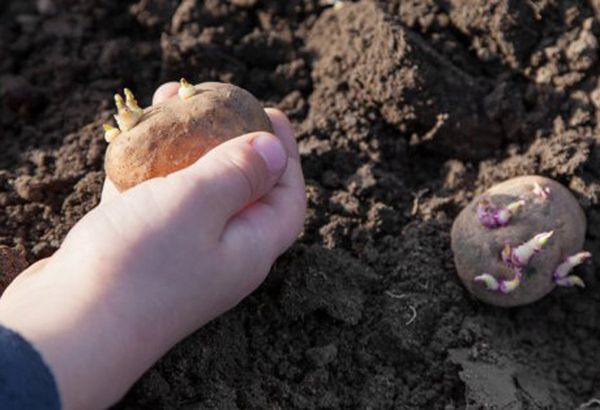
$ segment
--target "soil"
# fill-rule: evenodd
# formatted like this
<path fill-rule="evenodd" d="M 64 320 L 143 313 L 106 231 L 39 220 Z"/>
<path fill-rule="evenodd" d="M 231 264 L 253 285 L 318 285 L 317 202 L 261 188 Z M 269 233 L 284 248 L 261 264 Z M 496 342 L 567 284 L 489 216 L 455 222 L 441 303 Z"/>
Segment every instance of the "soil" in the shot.
<path fill-rule="evenodd" d="M 308 189 L 309 209 L 302 238 L 277 262 L 264 285 L 233 310 L 177 345 L 137 383 L 116 409 L 244 408 L 553 409 L 594 408 L 593 399 L 600 397 L 600 208 L 600 69 L 598 63 L 600 0 L 407 0 L 340 2 L 313 0 L 138 0 L 0 1 L 0 244 L 25 252 L 29 264 L 54 252 L 75 222 L 98 203 L 103 177 L 104 142 L 100 125 L 111 117 L 113 92 L 129 85 L 147 106 L 154 89 L 164 81 L 186 76 L 190 81 L 229 81 L 248 89 L 264 103 L 286 111 L 296 127 Z M 527 173 L 548 176 L 571 188 L 589 220 L 585 248 L 595 253 L 592 261 L 577 270 L 588 285 L 586 289 L 559 289 L 532 305 L 509 309 L 490 307 L 474 299 L 461 285 L 454 268 L 449 233 L 453 219 L 469 200 L 499 181 Z"/>

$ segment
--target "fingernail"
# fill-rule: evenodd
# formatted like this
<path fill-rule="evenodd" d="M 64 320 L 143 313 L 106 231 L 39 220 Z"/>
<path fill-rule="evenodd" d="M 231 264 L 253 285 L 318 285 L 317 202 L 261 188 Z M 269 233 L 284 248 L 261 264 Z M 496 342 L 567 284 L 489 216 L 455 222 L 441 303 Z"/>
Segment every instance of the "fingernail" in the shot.
<path fill-rule="evenodd" d="M 267 134 L 260 134 L 251 142 L 254 148 L 264 160 L 270 172 L 275 174 L 280 172 L 286 165 L 287 154 L 282 144 L 277 137 Z"/>

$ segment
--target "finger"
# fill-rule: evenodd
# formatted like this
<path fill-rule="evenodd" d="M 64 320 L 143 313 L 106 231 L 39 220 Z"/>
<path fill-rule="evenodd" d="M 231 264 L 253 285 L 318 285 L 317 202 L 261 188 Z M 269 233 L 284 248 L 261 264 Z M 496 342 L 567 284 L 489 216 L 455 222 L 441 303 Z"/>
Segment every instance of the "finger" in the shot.
<path fill-rule="evenodd" d="M 270 117 L 275 131 L 280 139 L 291 151 L 286 170 L 274 188 L 259 201 L 248 207 L 231 219 L 223 236 L 223 240 L 230 246 L 233 252 L 242 252 L 249 248 L 254 255 L 273 259 L 285 251 L 296 239 L 303 227 L 306 208 L 306 200 L 305 185 L 300 161 L 292 127 L 284 114 L 276 110 L 267 110 Z M 249 243 L 257 244 L 258 249 L 248 247 Z M 266 256 L 263 252 L 272 253 Z"/>
<path fill-rule="evenodd" d="M 107 177 L 104 182 L 101 197 L 100 203 L 104 203 L 111 200 L 116 197 L 120 194 L 119 192 L 110 179 Z"/>
<path fill-rule="evenodd" d="M 211 217 L 202 221 L 204 228 L 214 230 L 220 238 L 225 226 L 231 217 L 269 192 L 277 182 L 286 168 L 288 155 L 281 141 L 273 135 L 265 132 L 256 132 L 232 139 L 214 148 L 189 167 L 158 180 L 154 184 L 160 184 L 161 202 L 165 202 L 166 206 L 161 205 L 167 214 L 170 208 L 185 206 L 197 217 L 199 209 Z M 130 190 L 135 196 L 136 187 Z M 139 189 L 144 189 L 142 183 Z"/>
<path fill-rule="evenodd" d="M 157 104 L 165 101 L 177 95 L 179 88 L 179 83 L 175 82 L 168 82 L 163 84 L 156 90 L 154 94 L 152 104 Z"/>
<path fill-rule="evenodd" d="M 286 172 L 279 183 L 265 197 L 253 204 L 230 220 L 223 235 L 223 242 L 236 254 L 249 248 L 251 253 L 248 258 L 255 256 L 273 260 L 291 246 L 302 230 L 306 211 L 306 196 L 300 163 L 290 158 Z M 255 247 L 249 247 L 248 244 L 255 244 Z"/>
<path fill-rule="evenodd" d="M 292 126 L 289 120 L 285 114 L 279 110 L 272 108 L 266 108 L 265 110 L 271 122 L 275 135 L 278 136 L 284 145 L 288 154 L 292 158 L 299 159 L 300 157 L 294 131 Z"/>

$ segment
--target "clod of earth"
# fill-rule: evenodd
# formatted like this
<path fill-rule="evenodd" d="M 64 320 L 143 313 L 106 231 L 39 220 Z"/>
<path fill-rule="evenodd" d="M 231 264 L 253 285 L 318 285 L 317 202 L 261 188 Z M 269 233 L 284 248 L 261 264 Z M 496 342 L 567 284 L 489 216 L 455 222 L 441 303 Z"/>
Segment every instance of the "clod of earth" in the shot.
<path fill-rule="evenodd" d="M 226 140 L 251 132 L 260 131 L 272 132 L 270 121 L 259 101 L 248 92 L 231 84 L 215 83 L 202 83 L 194 86 L 182 79 L 178 94 L 179 98 L 172 98 L 164 102 L 145 109 L 140 107 L 132 92 L 128 89 L 124 89 L 125 99 L 119 94 L 114 96 L 118 112 L 115 116 L 118 128 L 108 124 L 104 124 L 105 138 L 109 143 L 105 161 L 106 173 L 119 191 L 124 191 L 148 179 L 164 176 L 189 166 L 208 151 Z"/>
<path fill-rule="evenodd" d="M 459 215 L 454 222 L 451 234 L 452 248 L 459 277 L 470 292 L 482 301 L 499 306 L 512 306 L 528 304 L 541 298 L 551 291 L 556 285 L 568 287 L 585 287 L 584 281 L 578 276 L 571 273 L 573 269 L 592 256 L 589 252 L 582 251 L 586 227 L 585 216 L 577 201 L 567 189 L 557 182 L 540 176 L 525 176 L 511 179 L 496 185 L 472 201 Z"/>

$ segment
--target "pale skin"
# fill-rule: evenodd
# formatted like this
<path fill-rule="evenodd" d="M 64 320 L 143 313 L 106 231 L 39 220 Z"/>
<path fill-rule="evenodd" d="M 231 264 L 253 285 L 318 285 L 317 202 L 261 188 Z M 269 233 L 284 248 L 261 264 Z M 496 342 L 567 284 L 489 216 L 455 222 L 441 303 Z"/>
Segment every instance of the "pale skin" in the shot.
<path fill-rule="evenodd" d="M 100 204 L 75 225 L 54 255 L 31 266 L 10 285 L 0 299 L 0 323 L 20 333 L 37 348 L 55 376 L 64 409 L 105 408 L 118 401 L 141 375 L 176 343 L 203 325 L 236 305 L 263 281 L 276 258 L 292 244 L 302 229 L 306 205 L 304 184 L 298 150 L 290 123 L 281 111 L 267 109 L 275 135 L 262 132 L 240 136 L 215 148 L 190 167 L 165 177 L 147 181 L 124 193 L 118 193 L 109 180 L 105 183 Z M 153 104 L 176 96 L 178 83 L 166 83 L 155 92 Z"/>

